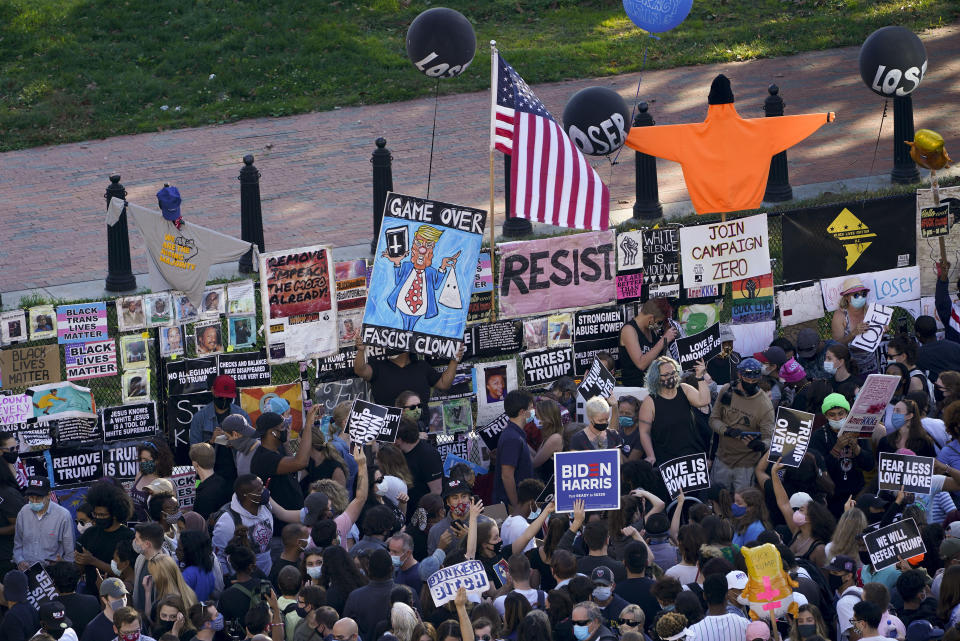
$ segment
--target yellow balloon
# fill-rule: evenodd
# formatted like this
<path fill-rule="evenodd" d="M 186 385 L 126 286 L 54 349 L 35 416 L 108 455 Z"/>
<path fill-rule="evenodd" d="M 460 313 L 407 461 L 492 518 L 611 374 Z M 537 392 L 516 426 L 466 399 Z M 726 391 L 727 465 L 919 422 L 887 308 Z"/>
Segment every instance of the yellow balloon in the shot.
<path fill-rule="evenodd" d="M 937 170 L 949 167 L 952 161 L 945 149 L 943 137 L 931 130 L 921 129 L 915 132 L 914 141 L 904 141 L 911 147 L 910 154 L 911 158 L 919 165 L 930 170 Z"/>

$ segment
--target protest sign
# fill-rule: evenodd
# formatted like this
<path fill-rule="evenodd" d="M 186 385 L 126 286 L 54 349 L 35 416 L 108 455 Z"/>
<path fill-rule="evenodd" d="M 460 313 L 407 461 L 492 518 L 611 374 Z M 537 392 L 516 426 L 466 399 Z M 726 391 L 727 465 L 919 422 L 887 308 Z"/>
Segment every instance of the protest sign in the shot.
<path fill-rule="evenodd" d="M 925 495 L 929 494 L 931 490 L 934 467 L 934 457 L 929 457 L 881 452 L 879 456 L 878 477 L 879 490 L 890 490 L 898 493 L 902 488 L 904 492 Z"/>
<path fill-rule="evenodd" d="M 231 376 L 238 387 L 269 385 L 271 381 L 271 369 L 264 350 L 254 352 L 243 352 L 217 355 L 218 374 Z"/>
<path fill-rule="evenodd" d="M 363 319 L 363 343 L 370 345 L 409 351 L 431 357 L 452 359 L 462 343 L 487 215 L 486 211 L 389 192 L 386 200 Z"/>
<path fill-rule="evenodd" d="M 636 270 L 643 268 L 643 230 L 637 229 L 617 233 L 616 237 L 617 245 L 617 272 Z"/>
<path fill-rule="evenodd" d="M 468 327 L 464 335 L 466 350 L 464 359 L 493 357 L 508 354 L 513 354 L 521 350 L 523 346 L 523 326 L 521 321 L 508 320 L 475 325 Z"/>
<path fill-rule="evenodd" d="M 677 497 L 682 490 L 685 494 L 710 488 L 710 478 L 705 454 L 701 453 L 678 457 L 660 465 L 659 470 L 671 500 Z"/>
<path fill-rule="evenodd" d="M 340 349 L 336 354 L 326 357 L 318 358 L 316 362 L 317 378 L 322 381 L 336 381 L 357 376 L 353 370 L 357 350 L 355 346 L 348 346 Z M 386 349 L 367 346 L 365 350 L 366 361 L 382 360 L 386 353 Z"/>
<path fill-rule="evenodd" d="M 256 316 L 236 316 L 228 318 L 228 345 L 227 350 L 241 349 L 255 346 L 257 338 Z"/>
<path fill-rule="evenodd" d="M 949 204 L 942 204 L 942 205 L 924 208 L 920 209 L 920 226 L 922 238 L 930 238 L 948 235 L 950 227 L 949 212 Z"/>
<path fill-rule="evenodd" d="M 402 414 L 401 408 L 384 406 L 357 399 L 353 403 L 344 431 L 350 435 L 351 442 L 365 445 L 375 441 L 387 442 L 391 443 L 395 441 Z"/>
<path fill-rule="evenodd" d="M 521 356 L 522 361 L 525 386 L 529 387 L 543 385 L 553 382 L 562 376 L 573 376 L 573 354 L 570 346 L 562 347 L 548 348 L 544 350 L 524 352 Z"/>
<path fill-rule="evenodd" d="M 52 579 L 45 570 L 41 563 L 37 562 L 27 569 L 25 573 L 27 575 L 28 589 L 26 601 L 30 603 L 35 610 L 39 610 L 41 605 L 55 601 L 59 601 L 60 596 L 54 584 Z"/>
<path fill-rule="evenodd" d="M 765 350 L 776 336 L 776 321 L 771 320 L 757 323 L 739 324 L 732 324 L 728 326 L 734 335 L 734 344 L 737 352 L 746 355 Z"/>
<path fill-rule="evenodd" d="M 509 417 L 505 413 L 501 413 L 500 415 L 481 427 L 478 431 L 486 446 L 491 450 L 496 449 L 500 434 L 506 428 L 510 421 Z"/>
<path fill-rule="evenodd" d="M 596 397 L 607 399 L 611 394 L 616 384 L 616 380 L 613 374 L 607 370 L 605 366 L 595 357 L 589 369 L 578 387 L 578 393 L 586 400 Z"/>
<path fill-rule="evenodd" d="M 840 434 L 848 432 L 858 432 L 861 438 L 869 438 L 885 413 L 886 407 L 900 383 L 900 377 L 895 375 L 871 374 L 867 378 L 860 390 L 841 429 Z"/>
<path fill-rule="evenodd" d="M 0 395 L 0 425 L 10 425 L 29 422 L 33 417 L 33 409 L 31 397 L 26 394 L 13 394 L 11 395 Z"/>
<path fill-rule="evenodd" d="M 172 396 L 202 392 L 207 391 L 212 386 L 212 382 L 218 374 L 218 364 L 215 356 L 201 358 L 172 361 L 166 361 L 165 368 L 168 394 Z"/>
<path fill-rule="evenodd" d="M 493 307 L 493 281 L 490 254 L 487 250 L 479 253 L 476 274 L 474 278 L 467 319 L 467 324 L 488 321 Z"/>
<path fill-rule="evenodd" d="M 150 365 L 150 358 L 148 346 L 149 339 L 145 338 L 140 334 L 120 336 L 122 362 L 123 370 L 148 368 Z"/>
<path fill-rule="evenodd" d="M 255 425 L 262 413 L 273 411 L 269 408 L 270 401 L 274 398 L 280 398 L 289 402 L 291 413 L 290 438 L 297 438 L 304 424 L 305 419 L 303 409 L 303 395 L 300 381 L 284 384 L 239 388 L 239 403 L 242 409 L 249 415 L 251 425 Z"/>
<path fill-rule="evenodd" d="M 171 446 L 174 451 L 175 462 L 185 464 L 189 463 L 188 451 L 190 446 L 189 435 L 190 426 L 193 416 L 204 406 L 214 401 L 211 392 L 200 392 L 192 394 L 168 395 L 167 400 L 166 422 L 167 433 L 172 441 Z"/>
<path fill-rule="evenodd" d="M 97 418 L 81 417 L 73 417 L 71 418 L 55 419 L 47 423 L 54 436 L 54 442 L 58 445 L 69 443 L 96 441 L 103 441 L 103 436 L 101 424 Z"/>
<path fill-rule="evenodd" d="M 794 325 L 822 318 L 824 314 L 823 300 L 821 287 L 819 281 L 811 284 L 787 289 L 778 289 L 776 293 L 776 305 L 779 311 L 782 326 Z"/>
<path fill-rule="evenodd" d="M 682 331 L 678 332 L 678 336 L 685 337 L 700 333 L 718 322 L 720 317 L 720 303 L 714 302 L 687 304 L 679 307 L 672 321 L 678 323 Z"/>
<path fill-rule="evenodd" d="M 638 300 L 642 294 L 643 278 L 644 276 L 643 271 L 629 274 L 618 274 L 616 278 L 617 302 L 624 302 Z"/>
<path fill-rule="evenodd" d="M 83 303 L 58 306 L 56 310 L 58 343 L 65 344 L 108 339 L 106 305 L 105 301 L 95 303 Z"/>
<path fill-rule="evenodd" d="M 16 472 L 18 480 L 21 486 L 25 486 L 28 478 L 38 476 L 49 477 L 47 460 L 43 452 L 33 452 L 29 453 L 21 453 L 16 466 Z"/>
<path fill-rule="evenodd" d="M 867 329 L 856 336 L 850 343 L 850 347 L 859 349 L 871 352 L 875 350 L 883 339 L 886 327 L 892 319 L 894 308 L 874 303 L 870 305 L 863 322 L 867 325 Z"/>
<path fill-rule="evenodd" d="M 876 303 L 883 305 L 894 305 L 898 303 L 921 299 L 920 267 L 914 266 L 857 275 L 868 289 L 867 302 L 871 304 Z M 826 311 L 835 311 L 838 307 L 845 277 L 838 277 L 821 280 L 821 285 L 824 307 Z"/>
<path fill-rule="evenodd" d="M 620 331 L 626 321 L 624 309 L 618 307 L 579 311 L 575 313 L 574 328 L 575 341 L 578 342 L 619 336 Z"/>
<path fill-rule="evenodd" d="M 548 321 L 547 317 L 539 317 L 541 318 L 526 319 L 523 321 L 524 333 L 524 341 L 525 345 L 528 350 L 534 350 L 544 348 L 548 346 Z"/>
<path fill-rule="evenodd" d="M 678 227 L 666 227 L 645 230 L 643 236 L 643 268 L 644 279 L 648 287 L 648 294 L 650 298 L 664 297 L 674 297 L 678 295 L 680 290 L 680 236 Z"/>
<path fill-rule="evenodd" d="M 7 345 L 28 341 L 27 320 L 25 311 L 21 309 L 15 309 L 4 312 L 0 312 L 0 344 Z"/>
<path fill-rule="evenodd" d="M 603 449 L 568 452 L 558 452 L 554 454 L 556 512 L 561 513 L 574 511 L 574 501 L 583 500 L 586 510 L 617 510 L 620 505 L 620 449 Z"/>
<path fill-rule="evenodd" d="M 684 227 L 680 229 L 681 261 L 684 284 L 689 287 L 700 285 L 719 284 L 771 273 L 766 213 L 729 221 Z"/>
<path fill-rule="evenodd" d="M 799 467 L 809 446 L 812 429 L 814 414 L 792 409 L 784 406 L 779 406 L 777 412 L 776 422 L 767 461 L 776 462 L 782 458 L 782 463 L 788 467 Z"/>
<path fill-rule="evenodd" d="M 226 312 L 226 305 L 227 301 L 226 290 L 222 284 L 215 286 L 207 286 L 204 290 L 201 305 L 199 312 L 201 318 L 208 319 L 217 319 Z"/>
<path fill-rule="evenodd" d="M 686 300 L 691 301 L 702 299 L 713 299 L 720 296 L 719 286 L 714 284 L 713 285 L 709 285 L 685 288 Z"/>
<path fill-rule="evenodd" d="M 356 338 L 360 335 L 363 312 L 366 302 L 367 295 L 366 260 L 360 259 L 353 261 L 344 261 L 335 263 L 338 328 L 338 343 L 341 348 L 355 345 Z"/>
<path fill-rule="evenodd" d="M 29 387 L 28 394 L 32 393 L 32 403 L 34 407 L 34 416 L 41 422 L 54 418 L 85 417 L 96 417 L 93 398 L 89 388 L 78 386 L 69 382 L 61 382 Z"/>
<path fill-rule="evenodd" d="M 6 389 L 22 389 L 32 385 L 61 381 L 60 366 L 60 352 L 57 345 L 32 345 L 34 346 L 17 347 L 0 351 L 0 372 L 2 372 L 2 387 Z"/>
<path fill-rule="evenodd" d="M 613 357 L 615 371 L 619 366 L 619 348 L 618 350 L 619 339 L 618 335 L 606 338 L 587 341 L 578 341 L 574 343 L 574 376 L 582 377 L 589 371 L 596 356 L 601 353 L 605 353 Z"/>
<path fill-rule="evenodd" d="M 707 361 L 720 353 L 721 347 L 719 322 L 695 335 L 676 339 L 676 344 L 679 351 L 679 361 L 683 370 L 692 369 L 698 360 Z"/>
<path fill-rule="evenodd" d="M 613 303 L 616 299 L 616 277 L 613 230 L 608 230 L 533 240 L 503 243 L 498 246 L 501 256 L 499 263 L 499 308 L 503 317 L 512 318 Z"/>
<path fill-rule="evenodd" d="M 290 250 L 260 254 L 261 295 L 268 359 L 271 364 L 293 362 L 333 354 L 337 349 L 337 302 L 333 291 L 335 282 L 332 257 L 329 247 L 317 245 Z M 252 315 L 255 310 L 246 311 L 234 310 L 231 300 L 230 315 Z"/>
<path fill-rule="evenodd" d="M 325 382 L 320 382 L 312 387 L 313 402 L 321 406 L 320 415 L 325 417 L 321 420 L 328 420 L 334 409 L 342 402 L 350 402 L 358 398 L 366 400 L 369 395 L 369 387 L 366 381 L 360 378 L 349 378 L 349 379 Z"/>
<path fill-rule="evenodd" d="M 485 568 L 480 561 L 470 560 L 443 568 L 429 576 L 427 583 L 436 608 L 455 599 L 457 593 L 461 587 L 465 588 L 468 595 L 474 595 L 478 597 L 490 588 Z"/>
<path fill-rule="evenodd" d="M 173 468 L 173 473 L 169 478 L 174 486 L 178 503 L 180 509 L 192 509 L 195 500 L 196 490 L 196 472 L 192 466 L 178 466 Z"/>
<path fill-rule="evenodd" d="M 731 310 L 731 323 L 749 323 L 770 320 L 774 317 L 773 278 L 771 273 L 760 276 L 734 281 L 731 287 L 732 291 Z"/>
<path fill-rule="evenodd" d="M 103 451 L 103 471 L 105 476 L 121 479 L 133 479 L 139 471 L 139 457 L 137 446 L 142 441 L 128 442 L 104 446 Z"/>
<path fill-rule="evenodd" d="M 81 380 L 99 377 L 114 376 L 118 373 L 116 343 L 114 339 L 68 344 L 64 346 L 65 367 L 68 380 Z"/>
<path fill-rule="evenodd" d="M 463 433 L 471 431 L 473 426 L 472 419 L 472 406 L 470 398 L 459 398 L 446 400 L 442 402 L 442 410 L 444 431 L 448 434 L 452 434 Z"/>
<path fill-rule="evenodd" d="M 899 521 L 866 534 L 863 537 L 874 573 L 898 563 L 900 559 L 906 560 L 927 552 L 916 523 L 912 518 Z"/>
<path fill-rule="evenodd" d="M 158 429 L 156 403 L 152 402 L 104 408 L 101 413 L 101 419 L 103 426 L 103 437 L 106 442 L 111 442 L 137 438 L 145 438 L 156 434 Z"/>
<path fill-rule="evenodd" d="M 504 411 L 503 400 L 508 392 L 519 388 L 518 385 L 515 359 L 478 363 L 473 369 L 473 391 L 477 396 L 478 412 L 477 421 L 479 425 L 489 422 Z"/>
<path fill-rule="evenodd" d="M 571 344 L 574 335 L 573 324 L 573 315 L 568 312 L 563 313 L 551 314 L 547 319 L 547 346 L 553 347 Z"/>
<path fill-rule="evenodd" d="M 103 453 L 101 449 L 85 450 L 74 448 L 53 448 L 49 450 L 50 458 L 50 468 L 53 474 L 53 481 L 55 486 L 66 485 L 76 485 L 89 484 L 94 482 L 103 476 Z"/>
<path fill-rule="evenodd" d="M 226 286 L 228 302 L 227 307 L 227 312 L 230 317 L 236 315 L 243 316 L 254 314 L 256 310 L 254 282 L 250 280 L 230 283 Z M 262 278 L 263 272 L 260 273 Z"/>
<path fill-rule="evenodd" d="M 52 305 L 42 305 L 29 308 L 29 326 L 30 340 L 33 341 L 49 339 L 57 336 L 56 321 L 56 313 Z"/>
<path fill-rule="evenodd" d="M 915 265 L 917 257 L 916 228 L 911 224 L 904 224 L 905 219 L 914 219 L 915 194 L 839 203 L 790 211 L 782 215 L 783 263 L 783 283 L 828 279 Z"/>

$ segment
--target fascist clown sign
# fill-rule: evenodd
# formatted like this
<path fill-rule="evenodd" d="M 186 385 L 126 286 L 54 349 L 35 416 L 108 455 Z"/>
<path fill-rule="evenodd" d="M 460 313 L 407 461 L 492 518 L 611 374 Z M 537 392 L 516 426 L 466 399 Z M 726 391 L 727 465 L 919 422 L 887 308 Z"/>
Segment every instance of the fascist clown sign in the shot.
<path fill-rule="evenodd" d="M 387 197 L 364 313 L 362 339 L 365 344 L 390 350 L 407 351 L 438 358 L 453 358 L 462 345 L 473 285 L 487 215 L 485 211 L 431 200 L 390 193 Z"/>
<path fill-rule="evenodd" d="M 555 491 L 556 512 L 573 512 L 575 501 L 583 500 L 585 510 L 606 510 L 619 509 L 620 491 L 620 451 L 615 449 L 566 452 L 557 452 L 554 456 L 556 493 Z"/>

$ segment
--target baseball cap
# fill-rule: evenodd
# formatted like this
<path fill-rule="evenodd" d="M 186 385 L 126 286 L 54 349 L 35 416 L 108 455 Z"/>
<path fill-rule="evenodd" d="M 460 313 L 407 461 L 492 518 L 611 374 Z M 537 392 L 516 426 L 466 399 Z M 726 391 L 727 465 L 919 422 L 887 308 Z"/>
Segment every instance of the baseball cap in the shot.
<path fill-rule="evenodd" d="M 48 477 L 38 476 L 29 478 L 24 494 L 27 496 L 45 496 L 50 493 L 50 483 Z"/>
<path fill-rule="evenodd" d="M 180 211 L 180 207 L 182 200 L 179 190 L 173 186 L 166 186 L 156 193 L 159 207 L 165 219 L 172 222 L 175 221 L 181 217 Z"/>
<path fill-rule="evenodd" d="M 214 380 L 212 388 L 212 393 L 214 397 L 225 398 L 230 398 L 232 399 L 236 397 L 236 384 L 233 378 L 228 375 L 218 375 Z"/>
<path fill-rule="evenodd" d="M 851 557 L 844 555 L 836 555 L 823 569 L 828 571 L 847 572 L 855 572 L 857 568 L 857 564 Z"/>
<path fill-rule="evenodd" d="M 303 524 L 311 528 L 321 519 L 328 509 L 329 504 L 329 500 L 325 493 L 321 492 L 313 492 L 306 497 L 304 501 L 304 506 L 306 510 L 306 515 L 303 520 Z"/>
<path fill-rule="evenodd" d="M 802 366 L 794 359 L 789 359 L 784 365 L 780 367 L 779 375 L 782 380 L 787 383 L 793 383 L 801 381 L 806 378 L 806 373 Z"/>
<path fill-rule="evenodd" d="M 941 542 L 939 550 L 940 556 L 942 560 L 950 559 L 960 554 L 960 539 L 948 537 Z"/>
<path fill-rule="evenodd" d="M 614 584 L 614 577 L 611 569 L 606 566 L 601 565 L 594 568 L 591 573 L 590 580 L 594 583 L 609 586 Z"/>
<path fill-rule="evenodd" d="M 175 495 L 175 489 L 171 481 L 165 478 L 157 478 L 145 487 L 144 489 L 151 492 L 153 494 L 164 494 Z"/>
<path fill-rule="evenodd" d="M 7 572 L 4 577 L 3 584 L 5 598 L 9 601 L 22 602 L 26 601 L 28 592 L 28 580 L 26 574 L 19 570 L 12 570 Z"/>
<path fill-rule="evenodd" d="M 442 490 L 442 498 L 446 498 L 451 495 L 461 493 L 472 494 L 472 488 L 460 475 L 452 475 L 444 479 Z"/>
<path fill-rule="evenodd" d="M 54 629 L 59 628 L 64 630 L 72 626 L 70 619 L 66 616 L 65 607 L 61 601 L 51 601 L 39 605 L 39 619 L 41 624 L 48 629 Z"/>
<path fill-rule="evenodd" d="M 934 639 L 940 638 L 944 635 L 944 630 L 940 628 L 935 628 L 928 620 L 922 619 L 918 619 L 911 622 L 906 631 L 906 641 L 927 641 Z"/>
<path fill-rule="evenodd" d="M 850 408 L 850 405 L 846 398 L 841 394 L 837 393 L 831 393 L 824 398 L 821 408 L 821 412 L 825 414 L 828 410 L 838 407 L 842 408 L 849 412 Z"/>
<path fill-rule="evenodd" d="M 100 587 L 99 593 L 101 597 L 119 598 L 128 594 L 128 593 L 123 583 L 119 578 L 111 577 L 103 580 Z"/>
<path fill-rule="evenodd" d="M 796 344 L 797 354 L 803 358 L 811 358 L 816 354 L 820 341 L 820 337 L 816 330 L 809 328 L 804 328 L 797 333 Z"/>
<path fill-rule="evenodd" d="M 954 521 L 948 524 L 945 530 L 946 536 L 955 538 L 960 539 L 960 521 Z"/>
<path fill-rule="evenodd" d="M 281 415 L 274 412 L 264 412 L 256 419 L 256 432 L 261 435 L 283 423 L 283 419 Z"/>
<path fill-rule="evenodd" d="M 795 510 L 802 508 L 812 501 L 812 497 L 808 493 L 800 491 L 790 496 L 789 501 L 791 508 Z"/>
<path fill-rule="evenodd" d="M 745 635 L 746 641 L 752 641 L 759 639 L 766 641 L 770 639 L 770 629 L 764 621 L 755 621 L 748 624 Z"/>
<path fill-rule="evenodd" d="M 659 536 L 665 534 L 669 531 L 670 525 L 669 519 L 662 512 L 648 515 L 644 523 L 644 529 L 646 533 L 651 536 Z"/>
<path fill-rule="evenodd" d="M 231 414 L 225 417 L 221 424 L 221 429 L 225 432 L 233 433 L 235 432 L 240 433 L 244 436 L 252 436 L 255 432 L 245 416 L 238 414 Z"/>
<path fill-rule="evenodd" d="M 769 347 L 765 351 L 757 352 L 752 356 L 763 363 L 775 364 L 778 367 L 782 366 L 787 360 L 785 351 L 780 347 L 774 345 Z"/>
<path fill-rule="evenodd" d="M 290 405 L 287 400 L 278 396 L 274 396 L 269 401 L 268 405 L 269 411 L 279 414 L 282 414 L 290 409 Z"/>
<path fill-rule="evenodd" d="M 729 325 L 725 324 L 721 324 L 720 329 L 720 342 L 735 342 L 735 336 L 732 330 Z"/>
<path fill-rule="evenodd" d="M 738 570 L 728 572 L 726 576 L 728 589 L 736 589 L 741 590 L 745 588 L 748 581 L 748 577 L 746 573 Z"/>
<path fill-rule="evenodd" d="M 762 370 L 762 366 L 759 360 L 753 357 L 748 357 L 741 360 L 737 367 L 737 371 L 744 377 L 758 378 L 760 375 Z"/>

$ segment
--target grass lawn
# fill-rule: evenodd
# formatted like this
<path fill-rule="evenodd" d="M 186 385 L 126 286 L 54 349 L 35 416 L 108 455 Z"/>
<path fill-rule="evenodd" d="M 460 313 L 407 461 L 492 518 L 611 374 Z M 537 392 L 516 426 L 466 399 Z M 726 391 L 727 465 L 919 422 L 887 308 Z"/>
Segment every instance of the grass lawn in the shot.
<path fill-rule="evenodd" d="M 406 26 L 430 3 L 410 0 L 122 0 L 1 0 L 0 5 L 0 151 L 115 135 L 231 121 L 254 116 L 279 116 L 351 105 L 392 102 L 432 94 L 436 82 L 417 72 L 405 55 Z M 489 86 L 488 40 L 496 39 L 507 60 L 531 83 L 639 71 L 647 46 L 647 69 L 773 56 L 860 43 L 875 28 L 898 23 L 918 30 L 952 22 L 960 16 L 960 3 L 950 0 L 696 0 L 687 21 L 658 40 L 649 39 L 627 19 L 620 0 L 460 0 L 445 4 L 463 12 L 475 24 L 479 46 L 474 63 L 462 77 L 440 81 L 443 93 L 483 90 Z"/>

